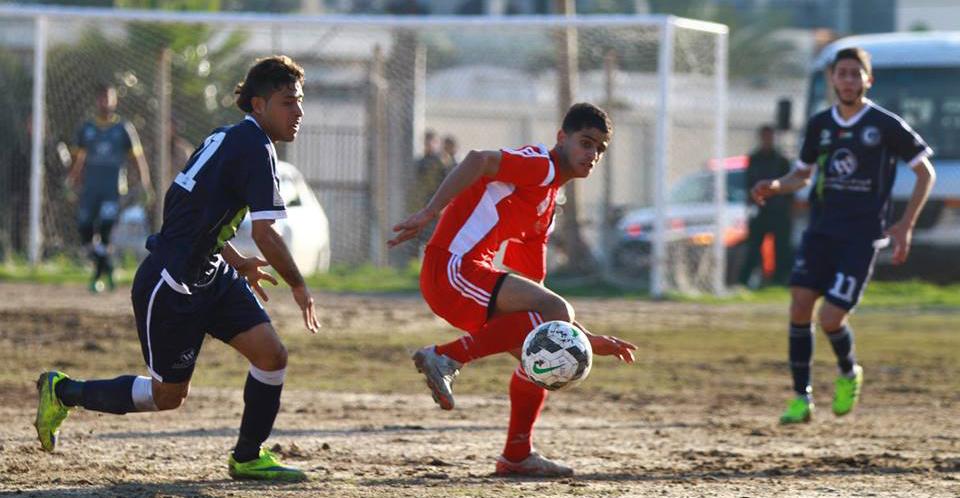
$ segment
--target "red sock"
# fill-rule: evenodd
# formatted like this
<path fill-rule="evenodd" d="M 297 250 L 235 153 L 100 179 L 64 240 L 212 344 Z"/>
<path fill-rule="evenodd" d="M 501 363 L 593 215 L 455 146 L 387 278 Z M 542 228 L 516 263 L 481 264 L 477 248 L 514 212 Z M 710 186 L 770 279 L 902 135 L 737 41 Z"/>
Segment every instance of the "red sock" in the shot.
<path fill-rule="evenodd" d="M 503 451 L 503 456 L 507 459 L 514 462 L 522 461 L 530 454 L 532 447 L 532 430 L 547 397 L 547 391 L 529 381 L 518 365 L 511 379 L 510 388 L 511 413 L 506 444 Z"/>
<path fill-rule="evenodd" d="M 464 363 L 495 354 L 512 350 L 520 347 L 529 332 L 543 321 L 539 314 L 532 312 L 516 312 L 498 316 L 489 321 L 481 328 L 475 332 L 463 336 L 449 343 L 436 346 L 436 353 L 442 354 L 459 362 Z"/>

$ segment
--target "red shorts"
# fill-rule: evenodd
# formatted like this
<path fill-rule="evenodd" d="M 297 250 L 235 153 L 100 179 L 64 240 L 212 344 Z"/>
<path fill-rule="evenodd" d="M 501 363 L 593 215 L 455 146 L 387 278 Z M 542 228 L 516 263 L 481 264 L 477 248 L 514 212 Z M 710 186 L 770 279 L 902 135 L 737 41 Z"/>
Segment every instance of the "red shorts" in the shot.
<path fill-rule="evenodd" d="M 428 246 L 425 250 L 420 276 L 420 286 L 423 297 L 433 312 L 458 328 L 472 333 L 478 330 L 488 321 L 500 286 L 507 273 L 497 269 L 487 263 L 470 260 L 464 260 L 444 249 Z"/>

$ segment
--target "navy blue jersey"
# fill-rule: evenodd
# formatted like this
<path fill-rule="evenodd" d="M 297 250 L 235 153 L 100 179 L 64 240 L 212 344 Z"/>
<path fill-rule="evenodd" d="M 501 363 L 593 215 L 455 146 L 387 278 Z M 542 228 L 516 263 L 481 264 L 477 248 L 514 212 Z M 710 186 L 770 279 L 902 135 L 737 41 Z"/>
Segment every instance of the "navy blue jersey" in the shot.
<path fill-rule="evenodd" d="M 903 161 L 913 168 L 933 152 L 919 135 L 914 132 L 900 117 L 867 100 L 863 109 L 849 120 L 842 120 L 835 106 L 816 114 L 809 120 L 800 154 L 801 167 L 817 167 L 809 199 L 811 216 L 808 231 L 816 233 L 843 239 L 882 239 L 890 209 L 890 191 L 895 180 L 898 161 Z"/>
<path fill-rule="evenodd" d="M 118 119 L 103 128 L 91 121 L 85 121 L 78 131 L 77 146 L 85 150 L 86 154 L 84 165 L 84 172 L 83 183 L 85 189 L 94 190 L 108 194 L 117 194 L 119 174 L 126 163 L 127 157 L 131 152 L 141 153 L 141 146 L 137 134 L 133 126 L 124 120 Z"/>
<path fill-rule="evenodd" d="M 225 243 L 234 236 L 238 225 L 249 211 L 252 220 L 277 219 L 286 217 L 284 202 L 280 194 L 276 170 L 277 158 L 273 143 L 252 117 L 248 116 L 244 121 L 214 130 L 191 156 L 182 172 L 177 175 L 165 196 L 162 228 L 158 236 L 152 237 L 148 245 L 153 256 L 159 260 L 164 278 L 174 288 L 189 291 L 189 286 L 202 286 L 209 282 L 221 261 L 220 253 Z"/>

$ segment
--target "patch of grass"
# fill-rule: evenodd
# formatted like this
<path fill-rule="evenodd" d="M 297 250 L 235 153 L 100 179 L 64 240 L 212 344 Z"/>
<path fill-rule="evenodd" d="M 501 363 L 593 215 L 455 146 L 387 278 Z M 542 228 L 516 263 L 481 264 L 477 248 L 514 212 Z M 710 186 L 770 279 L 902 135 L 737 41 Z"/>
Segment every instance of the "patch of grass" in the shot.
<path fill-rule="evenodd" d="M 695 320 L 652 320 L 638 315 L 593 327 L 596 334 L 614 334 L 638 345 L 636 364 L 624 364 L 607 357 L 597 357 L 590 378 L 574 390 L 613 396 L 662 395 L 676 393 L 732 392 L 745 393 L 784 392 L 789 381 L 785 312 L 764 307 L 748 314 L 741 307 L 702 306 Z M 280 331 L 289 352 L 288 387 L 324 391 L 427 394 L 422 379 L 409 360 L 413 350 L 424 345 L 447 342 L 458 336 L 447 327 L 426 320 L 415 332 L 377 329 L 362 321 L 340 330 L 326 330 L 314 336 L 298 329 Z M 950 398 L 960 389 L 960 367 L 954 359 L 960 347 L 960 336 L 954 332 L 955 314 L 929 310 L 894 310 L 874 308 L 856 316 L 858 356 L 870 371 L 870 383 L 893 392 L 924 388 L 935 398 Z M 106 327 L 115 317 L 93 317 L 76 329 L 67 329 L 53 319 L 35 331 L 33 322 L 20 321 L 17 330 L 0 337 L 0 362 L 7 367 L 0 372 L 0 388 L 17 385 L 26 390 L 38 372 L 54 367 L 80 378 L 95 378 L 143 372 L 141 349 L 135 333 L 124 331 L 133 325 Z M 231 347 L 207 337 L 193 378 L 198 386 L 233 387 L 241 386 L 249 365 Z M 502 353 L 470 363 L 457 380 L 456 392 L 467 394 L 504 394 L 516 361 Z M 831 392 L 837 363 L 829 347 L 817 347 L 814 358 L 816 392 Z M 676 308 L 665 304 L 662 313 L 669 313 Z M 57 343 L 57 351 L 52 354 L 49 343 Z M 662 312 L 652 310 L 649 318 Z"/>
<path fill-rule="evenodd" d="M 307 277 L 307 283 L 311 288 L 335 292 L 366 293 L 416 293 L 419 289 L 419 261 L 412 260 L 405 268 L 363 266 L 358 268 L 335 267 L 328 272 Z M 861 304 L 861 308 L 882 307 L 960 307 L 960 284 L 941 285 L 915 280 L 894 282 L 871 281 Z M 10 280 L 57 284 L 86 284 L 90 277 L 90 263 L 85 259 L 62 254 L 45 260 L 34 269 L 21 257 L 0 264 L 0 280 Z M 552 276 L 545 281 L 548 287 L 563 296 L 607 298 L 648 299 L 648 294 L 634 290 L 626 290 L 593 277 Z M 789 289 L 785 287 L 772 286 L 754 290 L 737 287 L 720 296 L 707 294 L 695 295 L 667 294 L 666 299 L 670 301 L 709 304 L 789 303 Z M 115 278 L 118 284 L 131 284 L 140 260 L 132 253 L 127 253 L 118 258 Z"/>
<path fill-rule="evenodd" d="M 399 292 L 417 292 L 419 288 L 419 263 L 413 261 L 407 267 L 400 269 L 391 267 L 381 268 L 366 266 L 356 268 L 336 267 L 326 273 L 316 274 L 306 279 L 309 286 L 313 288 L 337 292 L 372 293 Z"/>
<path fill-rule="evenodd" d="M 941 285 L 915 280 L 896 282 L 871 282 L 861 302 L 861 307 L 867 308 L 874 307 L 960 307 L 960 284 Z M 723 296 L 707 295 L 686 295 L 672 294 L 668 296 L 670 300 L 704 304 L 778 303 L 788 303 L 790 298 L 789 289 L 785 287 L 774 287 L 770 286 L 755 290 L 735 289 Z"/>
<path fill-rule="evenodd" d="M 92 264 L 85 258 L 72 257 L 65 254 L 59 254 L 43 261 L 34 268 L 24 259 L 17 257 L 0 264 L 0 280 L 8 280 L 55 284 L 87 284 L 92 274 Z M 125 253 L 115 260 L 115 282 L 119 284 L 131 284 L 140 261 L 134 253 Z"/>

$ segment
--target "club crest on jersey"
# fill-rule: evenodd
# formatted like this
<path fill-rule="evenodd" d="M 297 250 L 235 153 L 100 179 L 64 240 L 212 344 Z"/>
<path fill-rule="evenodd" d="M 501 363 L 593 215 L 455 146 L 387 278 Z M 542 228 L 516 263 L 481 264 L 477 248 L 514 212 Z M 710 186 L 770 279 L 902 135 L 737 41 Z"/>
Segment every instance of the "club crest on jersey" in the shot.
<path fill-rule="evenodd" d="M 879 144 L 881 140 L 881 134 L 878 128 L 874 126 L 867 126 L 863 131 L 861 137 L 863 144 L 869 147 L 873 147 Z"/>
<path fill-rule="evenodd" d="M 856 157 L 849 149 L 843 148 L 835 151 L 830 161 L 829 169 L 831 176 L 840 177 L 845 177 L 849 176 L 855 172 L 858 165 Z"/>

